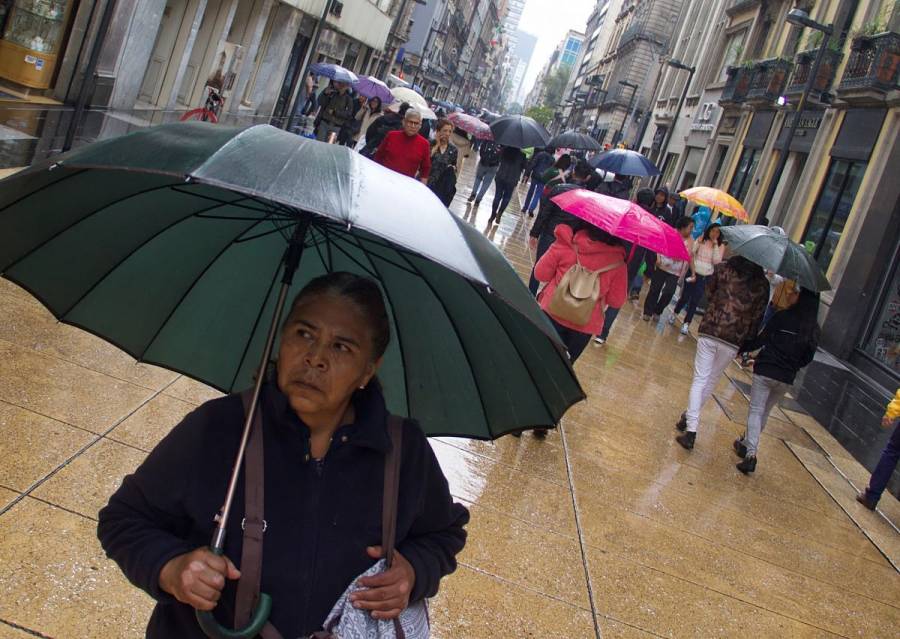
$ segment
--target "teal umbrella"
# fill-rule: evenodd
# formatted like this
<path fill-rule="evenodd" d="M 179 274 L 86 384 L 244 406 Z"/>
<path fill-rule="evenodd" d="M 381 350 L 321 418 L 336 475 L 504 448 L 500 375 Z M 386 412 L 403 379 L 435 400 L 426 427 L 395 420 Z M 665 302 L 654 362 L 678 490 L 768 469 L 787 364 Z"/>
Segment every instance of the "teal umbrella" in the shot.
<path fill-rule="evenodd" d="M 342 146 L 318 143 L 263 124 L 242 130 L 195 122 L 157 127 L 93 144 L 35 166 L 0 183 L 0 273 L 37 296 L 61 320 L 101 336 L 140 360 L 178 371 L 227 392 L 253 385 L 254 372 L 264 371 L 274 347 L 283 306 L 311 279 L 334 270 L 351 271 L 379 281 L 387 301 L 393 337 L 380 376 L 390 411 L 416 417 L 428 434 L 490 439 L 522 428 L 554 426 L 569 407 L 585 397 L 555 331 L 504 257 L 487 239 L 449 212 L 426 186 L 374 163 Z M 254 636 L 267 616 L 262 599 L 250 627 L 234 632 L 218 628 L 210 615 L 199 614 L 202 627 L 210 636 Z M 242 444 L 211 548 L 219 552 L 243 455 Z M 256 375 L 254 407 L 264 375 Z M 253 416 L 245 421 L 245 444 Z"/>

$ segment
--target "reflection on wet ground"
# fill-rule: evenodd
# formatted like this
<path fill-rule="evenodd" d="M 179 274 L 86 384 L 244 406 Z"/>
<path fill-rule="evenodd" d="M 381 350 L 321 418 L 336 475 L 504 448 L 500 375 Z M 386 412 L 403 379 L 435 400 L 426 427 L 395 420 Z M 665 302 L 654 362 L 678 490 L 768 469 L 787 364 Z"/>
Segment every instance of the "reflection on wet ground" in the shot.
<path fill-rule="evenodd" d="M 564 639 L 665 637 L 894 637 L 900 622 L 900 535 L 900 504 L 885 496 L 877 514 L 865 510 L 852 499 L 868 474 L 827 430 L 789 401 L 776 411 L 762 438 L 758 473 L 748 478 L 737 472 L 730 442 L 742 432 L 747 409 L 748 374 L 733 365 L 704 410 L 696 448 L 688 454 L 673 442 L 674 424 L 687 398 L 695 342 L 666 323 L 640 322 L 639 307 L 628 304 L 621 313 L 605 347 L 591 345 L 575 368 L 588 395 L 543 442 L 529 434 L 487 442 L 442 438 L 431 441 L 456 498 L 472 508 L 468 545 L 459 558 L 459 566 L 430 605 L 434 639 L 547 637 Z M 177 374 L 138 363 L 95 337 L 59 323 L 26 292 L 0 279 L 0 638 L 141 637 L 153 602 L 131 586 L 102 554 L 95 537 L 96 513 L 120 481 L 182 416 L 217 393 Z M 487 227 L 493 189 L 477 210 L 466 204 L 477 158 L 466 159 L 453 211 L 487 234 L 524 278 L 532 264 L 526 242 L 530 220 L 518 211 L 521 189 L 499 225 Z M 50 153 L 66 128 L 46 113 L 37 136 L 16 125 L 16 113 L 5 111 L 4 163 L 35 156 L 14 145 L 30 143 Z M 135 123 L 93 114 L 82 139 Z"/>

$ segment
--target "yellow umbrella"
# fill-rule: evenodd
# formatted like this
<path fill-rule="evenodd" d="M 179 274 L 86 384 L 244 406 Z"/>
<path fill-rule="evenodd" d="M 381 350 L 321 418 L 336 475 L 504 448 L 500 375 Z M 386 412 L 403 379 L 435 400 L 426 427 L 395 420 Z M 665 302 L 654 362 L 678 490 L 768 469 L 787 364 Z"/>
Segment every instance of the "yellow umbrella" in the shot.
<path fill-rule="evenodd" d="M 741 203 L 729 194 L 721 190 L 710 187 L 693 187 L 679 193 L 679 195 L 692 202 L 707 206 L 714 211 L 717 211 L 724 215 L 730 216 L 744 222 L 749 222 L 749 218 L 748 214 Z"/>

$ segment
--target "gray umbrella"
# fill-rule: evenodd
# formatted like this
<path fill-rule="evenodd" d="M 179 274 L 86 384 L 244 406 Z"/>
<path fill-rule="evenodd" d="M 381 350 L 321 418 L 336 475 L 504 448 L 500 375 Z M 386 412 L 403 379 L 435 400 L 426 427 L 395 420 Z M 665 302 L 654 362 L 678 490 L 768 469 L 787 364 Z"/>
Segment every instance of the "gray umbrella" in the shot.
<path fill-rule="evenodd" d="M 817 292 L 831 289 L 831 286 L 815 260 L 803 246 L 791 240 L 781 228 L 755 225 L 738 225 L 721 228 L 721 232 L 732 253 L 740 255 L 764 268 L 795 281 L 803 288 Z"/>

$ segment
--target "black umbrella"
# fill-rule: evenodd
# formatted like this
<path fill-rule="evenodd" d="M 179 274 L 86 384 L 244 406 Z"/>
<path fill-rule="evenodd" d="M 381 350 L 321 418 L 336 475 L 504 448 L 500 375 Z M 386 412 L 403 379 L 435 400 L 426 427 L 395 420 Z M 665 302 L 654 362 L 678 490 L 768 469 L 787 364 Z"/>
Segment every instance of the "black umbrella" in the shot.
<path fill-rule="evenodd" d="M 548 146 L 556 148 L 565 148 L 577 150 L 596 151 L 601 151 L 602 147 L 598 142 L 589 136 L 574 130 L 568 130 L 555 136 L 548 142 Z"/>
<path fill-rule="evenodd" d="M 550 135 L 543 126 L 530 117 L 521 115 L 512 115 L 499 118 L 491 123 L 490 127 L 494 137 L 494 141 L 498 144 L 522 149 L 534 147 L 545 147 L 550 139 Z"/>

